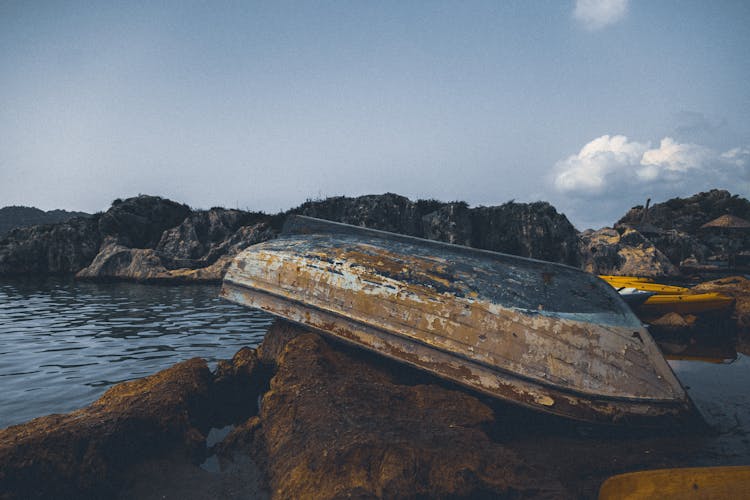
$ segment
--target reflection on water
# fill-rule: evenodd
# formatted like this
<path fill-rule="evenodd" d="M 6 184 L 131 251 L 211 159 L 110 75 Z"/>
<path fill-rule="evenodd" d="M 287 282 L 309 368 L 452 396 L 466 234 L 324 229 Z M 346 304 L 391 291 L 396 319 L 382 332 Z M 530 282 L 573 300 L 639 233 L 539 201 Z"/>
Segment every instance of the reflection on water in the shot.
<path fill-rule="evenodd" d="M 51 279 L 3 279 L 0 283 L 0 428 L 50 413 L 68 412 L 92 402 L 114 383 L 148 375 L 188 358 L 201 357 L 212 363 L 219 359 L 230 358 L 241 346 L 255 346 L 261 341 L 271 321 L 269 315 L 228 303 L 218 298 L 218 287 L 209 285 L 154 286 L 125 283 L 100 284 L 77 282 L 70 279 L 55 278 Z"/>
<path fill-rule="evenodd" d="M 717 433 L 716 438 L 709 447 L 720 457 L 734 456 L 741 461 L 746 460 L 750 453 L 750 390 L 750 358 L 742 352 L 746 344 L 745 335 L 737 336 L 721 329 L 712 332 L 704 330 L 694 334 L 683 332 L 655 335 L 655 339 L 679 379 L 690 395 L 693 401 L 711 428 Z"/>

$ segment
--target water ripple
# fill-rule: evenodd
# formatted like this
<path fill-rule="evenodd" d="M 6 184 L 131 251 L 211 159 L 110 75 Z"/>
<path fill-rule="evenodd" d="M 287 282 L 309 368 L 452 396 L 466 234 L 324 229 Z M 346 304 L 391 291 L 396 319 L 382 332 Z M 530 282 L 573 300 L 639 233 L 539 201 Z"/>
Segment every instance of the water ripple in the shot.
<path fill-rule="evenodd" d="M 242 346 L 255 346 L 261 341 L 272 319 L 264 313 L 226 303 L 217 297 L 219 287 L 211 285 L 153 286 L 128 283 L 83 283 L 63 278 L 37 279 L 3 279 L 0 284 L 0 428 L 46 414 L 67 412 L 92 402 L 113 384 L 150 374 L 192 357 L 203 357 L 213 366 L 220 359 L 228 359 Z"/>

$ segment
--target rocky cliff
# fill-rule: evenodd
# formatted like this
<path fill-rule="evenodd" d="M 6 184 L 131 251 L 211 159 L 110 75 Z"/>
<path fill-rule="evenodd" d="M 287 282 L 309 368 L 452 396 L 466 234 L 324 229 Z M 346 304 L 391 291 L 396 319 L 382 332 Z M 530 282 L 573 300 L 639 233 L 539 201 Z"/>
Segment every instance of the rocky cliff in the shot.
<path fill-rule="evenodd" d="M 80 219 L 56 225 L 17 230 L 0 242 L 0 274 L 47 273 L 73 272 L 81 279 L 122 279 L 148 281 L 219 281 L 232 257 L 248 246 L 275 237 L 288 214 L 300 214 L 421 237 L 574 265 L 579 263 L 576 231 L 567 219 L 550 205 L 542 202 L 527 204 L 510 202 L 500 206 L 471 208 L 461 202 L 444 203 L 433 200 L 412 201 L 402 196 L 388 193 L 354 198 L 336 197 L 304 204 L 285 213 L 271 216 L 265 214 L 219 208 L 193 211 L 187 206 L 158 197 L 144 196 L 115 201 L 110 209 L 87 220 Z"/>
<path fill-rule="evenodd" d="M 29 274 L 51 274 L 74 273 L 89 264 L 97 254 L 101 241 L 101 236 L 98 229 L 98 215 L 90 218 L 75 218 L 63 223 L 16 228 L 0 239 L 0 275 Z"/>
<path fill-rule="evenodd" d="M 337 197 L 307 202 L 287 212 L 274 215 L 219 208 L 192 210 L 185 205 L 158 197 L 144 196 L 115 201 L 109 210 L 86 219 L 75 219 L 59 224 L 16 229 L 0 240 L 0 275 L 34 273 L 76 273 L 81 279 L 122 279 L 148 281 L 219 281 L 232 257 L 248 246 L 275 237 L 289 214 L 299 214 L 420 237 L 576 266 L 596 274 L 636 274 L 644 276 L 671 276 L 679 273 L 679 266 L 689 262 L 708 263 L 736 258 L 750 260 L 750 230 L 701 227 L 716 216 L 728 214 L 743 218 L 750 216 L 750 201 L 716 190 L 685 199 L 673 199 L 650 208 L 634 207 L 613 227 L 579 234 L 565 216 L 546 202 L 524 203 L 509 202 L 498 206 L 470 208 L 465 202 L 416 201 L 391 193 L 353 197 Z"/>
<path fill-rule="evenodd" d="M 567 218 L 547 202 L 525 203 L 509 202 L 499 206 L 470 208 L 463 202 L 444 203 L 434 200 L 421 200 L 414 202 L 402 196 L 389 193 L 382 195 L 371 195 L 354 198 L 340 197 L 307 203 L 289 212 L 351 224 L 489 250 L 573 265 L 579 265 L 577 232 Z"/>
<path fill-rule="evenodd" d="M 750 252 L 750 230 L 730 227 L 719 227 L 707 228 L 702 226 L 722 216 L 731 215 L 746 220 L 750 220 L 750 201 L 724 190 L 712 190 L 707 192 L 702 192 L 687 198 L 675 198 L 649 207 L 639 206 L 633 207 L 615 224 L 616 228 L 635 228 L 643 232 L 659 251 L 666 255 L 674 265 L 693 263 L 710 263 L 714 261 L 726 261 L 734 255 Z"/>

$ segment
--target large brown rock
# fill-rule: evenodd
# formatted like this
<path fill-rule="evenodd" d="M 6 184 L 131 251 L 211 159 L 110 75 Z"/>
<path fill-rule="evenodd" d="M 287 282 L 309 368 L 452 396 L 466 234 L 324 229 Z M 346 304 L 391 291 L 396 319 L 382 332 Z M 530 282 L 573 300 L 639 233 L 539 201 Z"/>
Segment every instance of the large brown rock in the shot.
<path fill-rule="evenodd" d="M 149 377 L 115 385 L 91 406 L 63 415 L 52 415 L 35 419 L 27 423 L 0 430 L 0 498 L 72 498 L 84 495 L 106 495 L 114 487 L 113 480 L 121 469 L 148 457 L 163 453 L 167 450 L 179 450 L 187 454 L 199 454 L 204 446 L 212 376 L 205 362 L 196 358 L 176 365 Z"/>
<path fill-rule="evenodd" d="M 637 231 L 633 229 L 620 230 L 609 228 L 603 228 L 595 231 L 589 230 L 581 234 L 580 238 L 583 263 L 582 267 L 585 271 L 595 274 L 645 276 L 673 276 L 679 274 L 678 269 L 647 239 Z"/>
<path fill-rule="evenodd" d="M 266 339 L 280 333 L 282 342 L 266 341 L 277 346 L 267 349 L 267 355 L 278 352 L 277 371 L 262 401 L 259 417 L 237 428 L 226 444 L 241 445 L 266 455 L 267 470 L 273 498 L 434 498 L 483 496 L 512 498 L 560 496 L 560 484 L 544 480 L 512 451 L 490 439 L 482 428 L 494 420 L 493 411 L 475 397 L 463 391 L 447 389 L 433 383 L 413 385 L 405 382 L 377 360 L 364 361 L 360 354 L 332 348 L 320 336 L 277 323 Z M 278 349 L 285 339 L 284 349 Z"/>
<path fill-rule="evenodd" d="M 243 421 L 257 412 L 257 397 L 267 388 L 268 376 L 254 349 L 243 348 L 230 360 L 220 361 L 215 374 L 210 372 L 204 360 L 196 358 L 182 362 L 148 377 L 116 385 L 90 406 L 64 415 L 52 415 L 0 430 L 0 499 L 111 497 L 123 488 L 176 492 L 183 490 L 175 484 L 144 484 L 151 476 L 154 464 L 180 476 L 194 470 L 193 474 L 206 474 L 195 465 L 206 453 L 206 434 L 209 429 Z M 232 480 L 231 488 L 245 491 Z M 226 478 L 214 478 L 213 482 L 226 483 Z"/>

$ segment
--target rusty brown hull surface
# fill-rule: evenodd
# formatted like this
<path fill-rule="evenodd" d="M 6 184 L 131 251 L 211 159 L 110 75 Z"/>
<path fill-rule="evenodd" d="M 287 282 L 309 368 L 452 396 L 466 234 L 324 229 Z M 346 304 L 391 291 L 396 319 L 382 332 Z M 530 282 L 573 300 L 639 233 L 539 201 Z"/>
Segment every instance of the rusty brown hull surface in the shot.
<path fill-rule="evenodd" d="M 260 309 L 425 370 L 493 396 L 542 411 L 580 420 L 611 422 L 678 416 L 688 413 L 691 403 L 649 334 L 610 286 L 594 277 L 570 267 L 301 217 L 291 218 L 280 238 L 248 248 L 235 259 L 225 277 L 221 295 L 230 301 Z"/>

